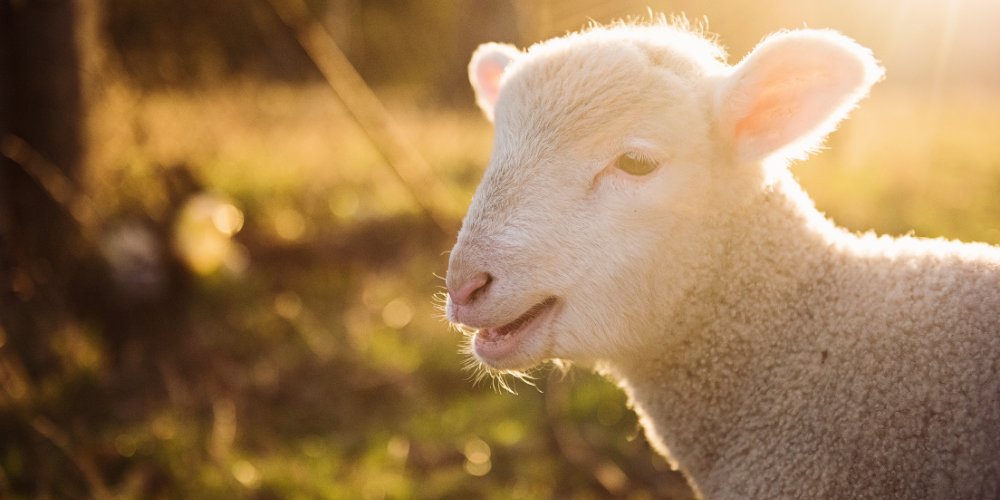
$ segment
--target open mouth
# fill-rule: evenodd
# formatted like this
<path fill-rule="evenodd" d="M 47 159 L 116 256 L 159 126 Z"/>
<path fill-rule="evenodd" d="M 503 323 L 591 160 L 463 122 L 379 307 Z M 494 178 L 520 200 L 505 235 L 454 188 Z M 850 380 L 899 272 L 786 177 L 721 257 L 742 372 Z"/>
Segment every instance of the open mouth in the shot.
<path fill-rule="evenodd" d="M 496 359 L 503 357 L 511 352 L 518 343 L 513 340 L 517 337 L 522 336 L 534 329 L 532 327 L 539 323 L 539 318 L 552 309 L 556 301 L 556 297 L 551 297 L 532 307 L 522 315 L 513 321 L 501 326 L 490 328 L 484 328 L 477 331 L 476 336 L 476 353 L 481 357 Z"/>

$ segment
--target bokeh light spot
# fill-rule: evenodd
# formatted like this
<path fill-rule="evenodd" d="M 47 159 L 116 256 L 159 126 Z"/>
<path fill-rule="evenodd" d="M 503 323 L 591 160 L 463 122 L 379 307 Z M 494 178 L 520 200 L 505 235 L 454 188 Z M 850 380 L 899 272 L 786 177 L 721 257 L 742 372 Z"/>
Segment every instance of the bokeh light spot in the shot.
<path fill-rule="evenodd" d="M 387 449 L 389 456 L 396 460 L 398 462 L 405 462 L 409 454 L 410 446 L 410 442 L 406 437 L 397 435 L 392 437 L 387 444 Z"/>
<path fill-rule="evenodd" d="M 331 212 L 338 218 L 342 220 L 349 220 L 355 217 L 358 211 L 360 205 L 360 201 L 357 195 L 351 191 L 347 191 L 330 197 L 329 204 Z"/>
<path fill-rule="evenodd" d="M 122 434 L 117 436 L 114 443 L 116 451 L 124 457 L 130 457 L 134 455 L 137 449 L 137 445 L 135 439 L 128 434 Z"/>
<path fill-rule="evenodd" d="M 248 249 L 243 245 L 233 242 L 230 246 L 230 251 L 224 256 L 223 263 L 227 270 L 236 275 L 240 275 L 249 267 L 250 261 L 250 255 Z"/>
<path fill-rule="evenodd" d="M 232 205 L 224 203 L 218 206 L 213 213 L 212 220 L 216 228 L 221 232 L 229 236 L 236 234 L 242 228 L 244 221 L 244 215 L 239 209 Z"/>
<path fill-rule="evenodd" d="M 523 438 L 524 432 L 523 424 L 515 420 L 509 419 L 502 421 L 494 426 L 491 433 L 493 438 L 501 444 L 508 446 L 515 444 Z"/>
<path fill-rule="evenodd" d="M 288 241 L 295 241 L 301 238 L 305 232 L 306 226 L 305 220 L 299 212 L 293 209 L 287 208 L 279 211 L 274 217 L 274 225 L 275 231 L 279 237 Z"/>
<path fill-rule="evenodd" d="M 473 437 L 466 442 L 463 451 L 469 461 L 476 464 L 482 464 L 488 462 L 491 456 L 491 451 L 489 445 L 484 441 L 476 437 Z"/>
<path fill-rule="evenodd" d="M 274 307 L 277 314 L 289 320 L 292 320 L 299 316 L 302 310 L 302 302 L 300 297 L 295 293 L 291 291 L 287 291 L 278 294 L 274 300 Z"/>
<path fill-rule="evenodd" d="M 177 430 L 176 422 L 170 416 L 160 416 L 155 419 L 152 424 L 152 429 L 155 436 L 162 440 L 169 440 L 175 437 Z"/>
<path fill-rule="evenodd" d="M 465 465 L 465 469 L 470 475 L 477 476 L 484 476 L 491 470 L 492 466 L 491 461 L 488 459 L 482 463 L 476 463 L 470 460 L 466 460 Z"/>
<path fill-rule="evenodd" d="M 235 478 L 246 487 L 252 488 L 256 487 L 259 482 L 260 478 L 258 471 L 251 463 L 245 460 L 238 460 L 231 466 L 232 473 Z"/>
<path fill-rule="evenodd" d="M 412 310 L 404 298 L 398 298 L 388 303 L 383 309 L 382 316 L 384 323 L 391 328 L 399 329 L 405 327 L 412 320 L 413 314 Z"/>
<path fill-rule="evenodd" d="M 215 271 L 229 258 L 233 248 L 231 237 L 242 225 L 242 213 L 220 196 L 212 194 L 200 194 L 191 197 L 182 208 L 175 224 L 174 233 L 174 245 L 180 255 L 191 270 L 202 275 L 208 275 Z"/>

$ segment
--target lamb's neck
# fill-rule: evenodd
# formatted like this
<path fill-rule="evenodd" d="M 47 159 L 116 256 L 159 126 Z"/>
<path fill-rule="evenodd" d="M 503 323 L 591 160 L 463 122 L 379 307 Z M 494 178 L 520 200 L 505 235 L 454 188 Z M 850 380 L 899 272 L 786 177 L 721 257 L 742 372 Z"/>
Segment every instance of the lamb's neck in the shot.
<path fill-rule="evenodd" d="M 824 273 L 835 264 L 830 236 L 835 229 L 812 206 L 799 187 L 789 178 L 790 185 L 778 182 L 732 216 L 724 251 L 708 284 L 693 292 L 674 323 L 664 329 L 662 347 L 640 362 L 609 364 L 604 369 L 625 388 L 647 431 L 651 442 L 700 484 L 719 473 L 722 458 L 733 454 L 732 448 L 748 441 L 746 425 L 736 415 L 766 413 L 767 408 L 746 408 L 770 400 L 760 393 L 769 390 L 770 367 L 777 350 L 799 351 L 807 341 L 800 330 L 786 327 L 798 316 L 809 313 L 796 298 L 811 292 Z"/>
<path fill-rule="evenodd" d="M 722 311 L 739 311 L 748 305 L 755 310 L 778 307 L 784 310 L 788 298 L 803 293 L 799 288 L 812 286 L 833 267 L 845 262 L 837 257 L 844 244 L 857 238 L 836 227 L 816 210 L 812 201 L 789 175 L 781 178 L 751 201 L 748 206 L 733 216 L 726 245 L 727 251 L 716 270 L 716 280 L 721 286 L 712 291 L 716 306 L 714 313 Z M 771 311 L 777 315 L 782 311 Z"/>

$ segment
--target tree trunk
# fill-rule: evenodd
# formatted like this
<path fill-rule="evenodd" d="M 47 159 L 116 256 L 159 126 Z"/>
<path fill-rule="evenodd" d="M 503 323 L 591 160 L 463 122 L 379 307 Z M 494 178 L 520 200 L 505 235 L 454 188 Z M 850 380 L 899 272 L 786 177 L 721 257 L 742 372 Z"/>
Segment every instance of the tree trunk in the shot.
<path fill-rule="evenodd" d="M 74 253 L 83 247 L 80 233 L 75 229 L 66 198 L 45 188 L 24 160 L 11 160 L 12 136 L 20 139 L 21 149 L 38 153 L 51 174 L 72 192 L 75 188 L 72 180 L 80 173 L 83 153 L 81 73 L 76 40 L 77 4 L 71 0 L 0 0 L 0 141 L 4 154 L 0 174 L 0 323 L 6 331 L 7 343 L 19 354 L 31 372 L 42 370 L 49 361 L 45 341 L 48 332 L 69 307 L 68 277 L 73 271 Z"/>

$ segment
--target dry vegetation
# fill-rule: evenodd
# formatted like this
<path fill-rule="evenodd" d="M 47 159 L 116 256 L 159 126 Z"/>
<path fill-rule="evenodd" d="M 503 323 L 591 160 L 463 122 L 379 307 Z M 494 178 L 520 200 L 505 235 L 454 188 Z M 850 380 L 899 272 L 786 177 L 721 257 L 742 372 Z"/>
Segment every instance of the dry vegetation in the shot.
<path fill-rule="evenodd" d="M 450 241 L 420 217 L 406 191 L 326 87 L 241 83 L 183 92 L 135 92 L 122 87 L 108 88 L 90 120 L 93 137 L 88 186 L 109 226 L 135 216 L 163 224 L 186 224 L 170 219 L 169 171 L 192 171 L 196 187 L 240 209 L 244 222 L 231 244 L 240 257 L 235 265 L 207 266 L 184 283 L 189 298 L 174 311 L 185 332 L 149 332 L 149 338 L 109 339 L 84 323 L 59 332 L 53 342 L 62 368 L 26 390 L 39 413 L 23 418 L 25 437 L 0 451 L 2 497 L 40 490 L 54 497 L 85 497 L 102 491 L 119 498 L 313 498 L 416 499 L 683 498 L 689 493 L 642 439 L 620 393 L 607 382 L 579 370 L 566 377 L 540 370 L 536 389 L 518 383 L 518 397 L 471 384 L 461 370 L 460 335 L 447 327 L 432 297 L 440 291 Z M 933 101 L 925 91 L 883 86 L 829 141 L 832 149 L 793 167 L 821 210 L 850 229 L 1000 242 L 1000 96 L 984 91 L 948 91 Z M 491 126 L 472 111 L 427 110 L 388 90 L 381 94 L 412 140 L 451 189 L 454 219 L 460 218 L 489 157 Z M 85 472 L 88 463 L 99 471 L 96 480 Z M 48 423 L 57 433 L 43 440 Z"/>
<path fill-rule="evenodd" d="M 110 0 L 102 2 L 107 25 L 98 44 L 85 50 L 96 86 L 88 89 L 88 155 L 81 184 L 96 210 L 85 220 L 98 221 L 64 251 L 90 275 L 74 278 L 99 288 L 43 296 L 68 284 L 53 264 L 28 256 L 10 279 L 4 305 L 26 313 L 6 316 L 0 331 L 0 498 L 241 499 L 678 499 L 691 497 L 680 477 L 649 449 L 619 389 L 584 370 L 537 370 L 536 388 L 516 381 L 517 396 L 468 380 L 458 334 L 441 317 L 439 299 L 453 234 L 444 235 L 419 212 L 412 197 L 338 100 L 266 1 Z M 992 25 L 1000 4 L 986 0 L 953 1 L 783 0 L 764 2 L 673 0 L 476 0 L 311 0 L 307 2 L 448 189 L 437 203 L 456 224 L 461 219 L 489 158 L 493 129 L 474 109 L 463 70 L 474 47 L 485 40 L 528 44 L 597 21 L 654 12 L 686 12 L 695 22 L 706 15 L 736 61 L 770 31 L 797 26 L 832 27 L 856 38 L 885 62 L 890 75 L 828 142 L 829 150 L 791 167 L 823 212 L 851 230 L 1000 242 L 1000 140 L 999 43 Z M 23 318 L 30 315 L 42 337 L 28 338 Z"/>

